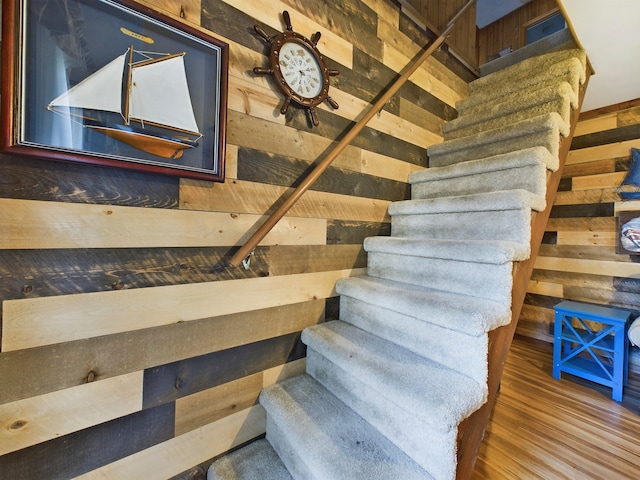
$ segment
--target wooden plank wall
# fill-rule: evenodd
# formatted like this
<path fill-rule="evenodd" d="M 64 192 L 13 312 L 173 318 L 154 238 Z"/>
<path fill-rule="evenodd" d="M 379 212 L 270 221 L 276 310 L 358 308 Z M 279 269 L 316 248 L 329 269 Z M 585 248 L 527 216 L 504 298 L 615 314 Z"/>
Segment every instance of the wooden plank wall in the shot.
<path fill-rule="evenodd" d="M 264 412 L 256 403 L 260 388 L 303 370 L 305 351 L 298 334 L 303 328 L 337 315 L 336 279 L 362 274 L 367 261 L 361 245 L 365 236 L 389 234 L 388 203 L 408 197 L 407 173 L 425 167 L 425 148 L 441 140 L 441 123 L 455 117 L 454 102 L 466 96 L 471 73 L 441 50 L 429 59 L 273 232 L 257 247 L 250 270 L 221 268 L 221 260 L 238 246 L 300 177 L 342 134 L 433 34 L 420 29 L 387 0 L 277 0 L 263 3 L 247 0 L 148 0 L 148 5 L 200 27 L 230 43 L 230 57 L 226 183 L 217 184 L 94 166 L 83 166 L 5 155 L 0 158 L 0 298 L 2 305 L 0 383 L 0 478 L 200 478 L 211 458 L 264 433 Z M 284 28 L 280 13 L 287 8 L 295 29 L 307 35 L 322 31 L 320 46 L 331 68 L 340 69 L 340 76 L 332 78 L 331 94 L 340 104 L 338 111 L 324 105 L 319 111 L 320 127 L 311 129 L 302 109 L 291 107 L 285 117 L 277 112 L 282 100 L 267 78 L 252 75 L 252 67 L 267 65 L 265 44 L 251 29 L 258 22 L 271 36 Z"/>
<path fill-rule="evenodd" d="M 581 114 L 559 189 L 549 220 L 540 253 L 537 259 L 517 331 L 521 335 L 552 342 L 553 306 L 564 299 L 616 306 L 630 310 L 636 316 L 640 315 L 640 263 L 635 256 L 616 253 L 616 220 L 621 211 L 640 210 L 640 201 L 622 201 L 615 189 L 621 182 L 629 168 L 631 148 L 640 148 L 640 100 Z"/>
<path fill-rule="evenodd" d="M 397 0 L 409 16 L 415 14 L 419 22 L 424 23 L 427 27 L 435 32 L 442 32 L 453 17 L 457 14 L 459 10 L 467 4 L 469 0 Z M 478 67 L 478 52 L 476 18 L 476 7 L 475 2 L 459 20 L 445 42 L 449 48 L 472 68 Z"/>
<path fill-rule="evenodd" d="M 532 0 L 513 12 L 483 28 L 478 30 L 478 64 L 482 65 L 487 62 L 489 57 L 507 48 L 514 50 L 523 47 L 525 42 L 524 35 L 524 26 L 529 22 L 537 18 L 547 14 L 558 7 L 556 0 Z"/>

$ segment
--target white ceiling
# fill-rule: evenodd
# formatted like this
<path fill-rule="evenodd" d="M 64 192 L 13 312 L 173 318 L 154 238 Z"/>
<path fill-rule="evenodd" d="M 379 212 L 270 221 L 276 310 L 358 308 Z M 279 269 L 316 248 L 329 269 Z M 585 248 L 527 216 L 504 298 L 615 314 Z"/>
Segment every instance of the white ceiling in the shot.
<path fill-rule="evenodd" d="M 558 0 L 566 14 L 578 40 L 586 51 L 595 72 L 589 83 L 582 110 L 587 111 L 635 99 L 640 98 L 640 35 L 638 31 L 638 21 L 640 17 L 640 0 Z"/>

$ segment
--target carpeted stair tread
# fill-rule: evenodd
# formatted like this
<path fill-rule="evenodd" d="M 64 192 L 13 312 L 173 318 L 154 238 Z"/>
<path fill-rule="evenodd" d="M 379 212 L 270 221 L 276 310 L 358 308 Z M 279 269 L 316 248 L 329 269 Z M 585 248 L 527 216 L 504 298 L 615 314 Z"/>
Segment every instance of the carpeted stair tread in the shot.
<path fill-rule="evenodd" d="M 294 478 L 309 480 L 351 480 L 356 479 L 379 480 L 399 479 L 408 480 L 429 480 L 433 478 L 385 437 L 309 375 L 304 374 L 278 383 L 263 390 L 260 396 L 260 402 L 268 412 L 267 437 L 281 457 Z"/>
<path fill-rule="evenodd" d="M 570 117 L 572 108 L 577 107 L 577 96 L 566 81 L 537 91 L 525 97 L 526 101 L 521 98 L 522 93 L 520 92 L 501 98 L 499 102 L 491 101 L 477 105 L 459 114 L 457 118 L 443 124 L 444 140 L 452 140 L 515 124 L 526 119 L 554 112 L 558 113 L 563 121 L 559 123 L 559 130 L 561 135 L 568 136 L 570 127 Z"/>
<path fill-rule="evenodd" d="M 207 475 L 207 480 L 292 480 L 293 479 L 278 455 L 266 439 L 260 439 L 215 461 L 208 470 Z"/>
<path fill-rule="evenodd" d="M 546 171 L 550 165 L 557 169 L 557 160 L 552 157 L 548 150 L 542 147 L 532 148 L 442 167 L 434 167 L 414 172 L 409 175 L 412 199 L 422 199 L 483 193 L 506 190 L 517 189 L 527 190 L 539 197 L 545 197 L 546 189 Z"/>
<path fill-rule="evenodd" d="M 514 82 L 504 81 L 488 85 L 476 84 L 475 90 L 473 94 L 456 102 L 456 109 L 464 111 L 477 105 L 500 99 L 515 92 L 526 92 L 530 89 L 539 89 L 560 82 L 568 82 L 573 91 L 577 94 L 580 86 L 584 81 L 584 72 L 580 60 L 576 58 L 569 58 L 555 64 L 546 69 L 531 74 L 531 72 Z M 472 88 L 473 81 L 469 88 Z"/>
<path fill-rule="evenodd" d="M 407 238 L 379 236 L 366 238 L 364 242 L 364 249 L 369 253 L 385 253 L 405 256 L 479 263 L 500 264 L 528 259 L 529 253 L 529 245 L 508 241 L 462 240 Z"/>
<path fill-rule="evenodd" d="M 412 215 L 446 213 L 460 213 L 498 211 L 524 209 L 532 209 L 537 210 L 544 209 L 545 199 L 525 190 L 509 190 L 505 191 L 492 192 L 428 199 L 407 200 L 395 202 L 389 205 L 388 212 L 391 217 L 398 215 Z"/>
<path fill-rule="evenodd" d="M 526 45 L 496 59 L 481 65 L 479 69 L 482 77 L 495 71 L 504 69 L 520 62 L 525 59 L 543 54 L 565 50 L 578 48 L 575 40 L 569 28 L 564 29 L 547 36 L 532 43 Z"/>
<path fill-rule="evenodd" d="M 437 430 L 449 430 L 482 405 L 486 399 L 486 387 L 463 375 L 397 345 L 342 321 L 336 320 L 308 328 L 303 331 L 302 339 L 305 344 L 377 391 L 379 396 L 384 397 L 389 404 L 389 414 L 392 415 L 394 410 L 400 409 L 410 412 L 416 419 Z"/>
<path fill-rule="evenodd" d="M 474 81 L 469 84 L 469 94 L 474 94 L 479 90 L 486 88 L 493 88 L 495 85 L 509 83 L 516 83 L 519 79 L 535 77 L 540 73 L 556 67 L 556 65 L 577 60 L 579 64 L 580 80 L 580 84 L 584 83 L 586 76 L 586 52 L 581 49 L 564 49 L 528 58 L 507 68 L 483 76 Z"/>
<path fill-rule="evenodd" d="M 357 327 L 402 346 L 419 355 L 424 356 L 461 373 L 479 382 L 486 382 L 488 369 L 486 360 L 488 348 L 488 335 L 484 333 L 479 335 L 470 335 L 418 319 L 412 316 L 390 310 L 377 305 L 373 305 L 350 296 L 345 295 L 340 298 L 340 319 Z"/>
<path fill-rule="evenodd" d="M 546 147 L 553 156 L 557 157 L 559 153 L 559 145 L 561 117 L 557 113 L 553 112 L 544 115 L 527 119 L 512 125 L 433 145 L 427 151 L 430 166 L 442 166 L 504 153 L 516 150 L 540 146 Z"/>
<path fill-rule="evenodd" d="M 389 310 L 411 316 L 420 320 L 464 333 L 468 335 L 479 335 L 510 322 L 510 306 L 491 300 L 422 287 L 401 282 L 364 275 L 340 280 L 336 283 L 336 291 L 342 295 L 349 296 Z"/>

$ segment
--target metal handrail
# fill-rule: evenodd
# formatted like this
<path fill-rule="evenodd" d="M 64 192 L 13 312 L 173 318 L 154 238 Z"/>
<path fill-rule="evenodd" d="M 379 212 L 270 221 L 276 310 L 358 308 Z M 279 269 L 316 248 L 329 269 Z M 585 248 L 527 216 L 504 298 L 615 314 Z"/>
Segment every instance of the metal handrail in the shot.
<path fill-rule="evenodd" d="M 454 27 L 457 20 L 474 4 L 476 0 L 469 0 L 447 25 L 439 37 L 431 43 L 404 72 L 388 89 L 315 168 L 299 185 L 294 191 L 271 215 L 233 256 L 229 259 L 229 264 L 236 267 L 249 257 L 258 244 L 275 226 L 278 222 L 321 175 L 339 155 L 363 129 L 367 124 L 385 105 L 390 99 L 433 52 L 437 50 Z"/>

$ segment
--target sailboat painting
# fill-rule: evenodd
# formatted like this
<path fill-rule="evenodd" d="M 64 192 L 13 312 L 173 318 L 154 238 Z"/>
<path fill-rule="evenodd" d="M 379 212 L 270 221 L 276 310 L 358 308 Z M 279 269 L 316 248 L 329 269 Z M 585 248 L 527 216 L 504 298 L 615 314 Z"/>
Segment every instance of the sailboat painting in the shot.
<path fill-rule="evenodd" d="M 178 159 L 183 155 L 184 150 L 196 147 L 201 137 L 192 106 L 184 64 L 184 53 L 170 54 L 150 59 L 148 52 L 136 52 L 132 45 L 127 51 L 50 102 L 46 107 L 51 111 L 67 114 L 72 110 L 113 112 L 120 115 L 122 123 L 107 123 L 94 119 L 86 113 L 71 113 L 72 116 L 81 116 L 83 127 L 92 129 L 146 152 L 163 158 Z M 145 59 L 135 62 L 134 55 L 143 55 Z"/>
<path fill-rule="evenodd" d="M 2 103 L 2 115 L 9 120 L 7 134 L 0 137 L 0 151 L 68 162 L 75 162 L 220 182 L 224 181 L 228 80 L 229 45 L 203 30 L 130 0 L 13 0 L 3 4 L 3 17 L 24 19 L 2 30 L 2 42 L 12 54 L 3 66 L 3 98 L 14 99 Z"/>

